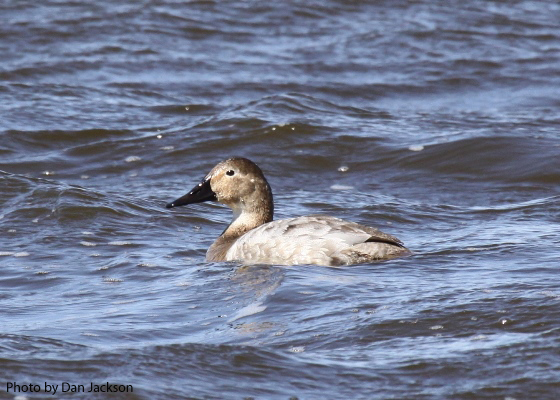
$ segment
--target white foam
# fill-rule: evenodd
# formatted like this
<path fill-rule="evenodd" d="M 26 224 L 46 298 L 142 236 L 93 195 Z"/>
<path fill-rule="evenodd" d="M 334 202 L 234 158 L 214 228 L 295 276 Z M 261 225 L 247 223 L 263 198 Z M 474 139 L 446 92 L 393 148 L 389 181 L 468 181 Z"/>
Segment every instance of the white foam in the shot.
<path fill-rule="evenodd" d="M 432 330 L 439 330 L 443 329 L 443 326 L 441 325 L 435 325 L 429 328 Z"/>
<path fill-rule="evenodd" d="M 248 316 L 256 314 L 265 310 L 266 310 L 267 307 L 262 304 L 261 302 L 256 302 L 258 303 L 253 303 L 248 305 L 248 306 L 242 308 L 227 322 L 232 322 L 245 317 Z"/>
<path fill-rule="evenodd" d="M 297 353 L 304 352 L 305 350 L 305 346 L 294 346 L 289 349 L 290 352 Z"/>
<path fill-rule="evenodd" d="M 412 145 L 407 148 L 411 151 L 412 151 L 419 152 L 417 151 L 422 151 L 424 148 L 424 146 L 422 145 Z"/>
<path fill-rule="evenodd" d="M 130 245 L 133 243 L 126 241 L 113 241 L 108 243 L 110 245 L 119 246 L 123 246 Z"/>
<path fill-rule="evenodd" d="M 330 186 L 330 189 L 335 190 L 351 190 L 355 188 L 353 186 L 337 184 L 335 184 Z"/>

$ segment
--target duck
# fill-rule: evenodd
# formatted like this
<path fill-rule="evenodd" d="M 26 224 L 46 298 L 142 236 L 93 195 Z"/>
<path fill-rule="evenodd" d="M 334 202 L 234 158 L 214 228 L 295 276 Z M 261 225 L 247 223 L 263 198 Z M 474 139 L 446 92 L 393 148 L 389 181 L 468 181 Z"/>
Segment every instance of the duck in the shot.
<path fill-rule="evenodd" d="M 261 169 L 251 160 L 241 157 L 232 157 L 220 162 L 188 193 L 165 205 L 169 209 L 181 206 L 210 201 L 221 203 L 232 209 L 233 213 L 232 221 L 208 249 L 206 255 L 206 262 L 240 262 L 251 265 L 263 264 L 272 265 L 304 265 L 341 266 L 389 259 L 412 254 L 399 239 L 378 229 L 326 215 L 313 215 L 274 220 L 274 206 L 272 190 Z"/>

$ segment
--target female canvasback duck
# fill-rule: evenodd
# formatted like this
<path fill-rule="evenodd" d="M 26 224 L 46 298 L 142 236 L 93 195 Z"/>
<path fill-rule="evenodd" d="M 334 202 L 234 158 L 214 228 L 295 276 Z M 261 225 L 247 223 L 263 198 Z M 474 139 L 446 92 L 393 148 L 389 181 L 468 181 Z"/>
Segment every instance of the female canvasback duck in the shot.
<path fill-rule="evenodd" d="M 168 208 L 208 201 L 216 201 L 226 205 L 233 210 L 233 221 L 209 248 L 206 255 L 206 261 L 238 261 L 250 264 L 268 264 L 285 265 L 308 264 L 331 266 L 345 265 L 392 258 L 412 254 L 397 238 L 373 228 L 329 216 L 313 215 L 273 221 L 273 198 L 271 189 L 260 168 L 253 162 L 245 158 L 234 157 L 223 161 L 216 165 L 205 178 L 188 193 L 167 205 Z"/>

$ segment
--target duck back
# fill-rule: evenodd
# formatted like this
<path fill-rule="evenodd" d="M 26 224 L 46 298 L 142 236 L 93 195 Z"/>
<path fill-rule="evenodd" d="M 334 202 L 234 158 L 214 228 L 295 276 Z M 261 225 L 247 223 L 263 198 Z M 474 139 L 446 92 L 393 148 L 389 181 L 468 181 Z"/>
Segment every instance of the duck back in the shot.
<path fill-rule="evenodd" d="M 233 242 L 225 255 L 225 261 L 241 261 L 252 264 L 279 264 L 284 265 L 311 264 L 331 266 L 352 264 L 379 259 L 385 259 L 403 255 L 409 252 L 396 237 L 382 232 L 374 228 L 328 216 L 312 215 L 269 222 L 249 231 Z"/>

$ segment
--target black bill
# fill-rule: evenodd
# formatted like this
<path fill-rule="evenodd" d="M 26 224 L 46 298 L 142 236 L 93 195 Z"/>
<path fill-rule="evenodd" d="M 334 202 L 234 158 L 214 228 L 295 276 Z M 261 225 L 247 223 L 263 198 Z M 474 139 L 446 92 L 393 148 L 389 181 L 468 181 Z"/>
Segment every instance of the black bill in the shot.
<path fill-rule="evenodd" d="M 196 186 L 187 194 L 166 205 L 166 208 L 171 208 L 191 204 L 209 201 L 217 201 L 216 194 L 212 190 L 210 184 L 210 178 L 204 180 Z"/>

